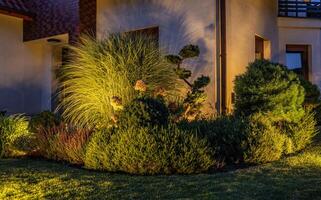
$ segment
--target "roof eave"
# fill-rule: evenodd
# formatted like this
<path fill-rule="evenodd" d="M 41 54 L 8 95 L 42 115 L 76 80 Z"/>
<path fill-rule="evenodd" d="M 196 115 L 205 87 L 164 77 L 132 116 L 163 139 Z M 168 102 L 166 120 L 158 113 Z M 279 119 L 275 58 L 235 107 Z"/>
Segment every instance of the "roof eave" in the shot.
<path fill-rule="evenodd" d="M 28 21 L 32 21 L 32 16 L 28 13 L 21 11 L 19 11 L 12 9 L 6 7 L 0 6 L 0 14 L 2 14 L 15 17 L 23 19 Z"/>

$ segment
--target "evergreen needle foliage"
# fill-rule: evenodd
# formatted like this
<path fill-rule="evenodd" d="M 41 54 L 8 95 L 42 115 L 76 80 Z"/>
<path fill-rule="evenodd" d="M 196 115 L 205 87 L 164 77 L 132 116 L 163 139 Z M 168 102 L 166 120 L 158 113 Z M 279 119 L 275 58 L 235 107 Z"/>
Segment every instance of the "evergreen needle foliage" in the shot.
<path fill-rule="evenodd" d="M 236 113 L 239 114 L 248 116 L 256 112 L 270 113 L 271 120 L 276 121 L 284 120 L 290 122 L 297 122 L 302 118 L 305 112 L 302 105 L 304 101 L 304 89 L 301 85 L 299 78 L 295 73 L 290 71 L 284 66 L 277 64 L 275 64 L 265 60 L 258 60 L 248 66 L 246 73 L 237 77 L 235 81 L 235 95 L 236 93 L 235 105 Z"/>
<path fill-rule="evenodd" d="M 115 110 L 111 104 L 114 97 L 118 97 L 122 102 L 125 105 L 138 96 L 134 89 L 134 85 L 138 80 L 142 80 L 147 86 L 147 94 L 152 92 L 155 88 L 160 87 L 164 88 L 168 96 L 179 91 L 180 87 L 180 83 L 178 78 L 171 66 L 161 55 L 158 45 L 151 39 L 141 35 L 119 34 L 121 35 L 111 35 L 107 39 L 97 40 L 87 37 L 83 37 L 80 44 L 70 47 L 71 51 L 71 61 L 58 72 L 60 83 L 62 100 L 60 106 L 63 111 L 63 116 L 72 123 L 82 126 L 93 127 L 104 127 L 108 125 Z"/>

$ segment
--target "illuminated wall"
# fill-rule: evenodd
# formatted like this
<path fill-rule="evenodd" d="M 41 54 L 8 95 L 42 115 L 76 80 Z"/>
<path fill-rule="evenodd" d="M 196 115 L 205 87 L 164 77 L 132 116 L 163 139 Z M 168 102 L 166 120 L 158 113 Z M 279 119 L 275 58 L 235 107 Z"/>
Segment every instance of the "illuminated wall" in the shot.
<path fill-rule="evenodd" d="M 202 0 L 200 1 L 190 0 L 115 0 L 97 0 L 97 34 L 98 38 L 103 38 L 109 33 L 130 31 L 155 26 L 159 26 L 160 32 L 160 43 L 161 47 L 165 48 L 168 53 L 177 53 L 183 46 L 191 43 L 199 45 L 201 49 L 201 54 L 200 58 L 188 64 L 194 72 L 196 77 L 202 74 L 211 76 L 212 82 L 207 89 L 209 96 L 209 102 L 208 106 L 214 110 L 216 99 L 215 78 L 216 48 L 215 31 L 216 27 L 215 22 L 215 5 L 216 0 Z"/>
<path fill-rule="evenodd" d="M 0 14 L 0 110 L 6 110 L 10 113 L 24 113 L 33 114 L 50 108 L 50 88 L 48 89 L 50 81 L 51 67 L 51 49 L 42 43 L 36 42 L 31 42 L 23 43 L 23 30 L 22 20 Z"/>
<path fill-rule="evenodd" d="M 234 86 L 233 82 L 236 76 L 244 72 L 248 63 L 255 60 L 255 34 L 265 39 L 270 41 L 271 47 L 271 54 L 270 58 L 274 61 L 278 61 L 278 46 L 277 7 L 277 0 L 227 0 L 227 53 L 227 107 L 231 110 L 233 106 L 231 101 L 232 101 L 231 95 L 233 91 Z"/>

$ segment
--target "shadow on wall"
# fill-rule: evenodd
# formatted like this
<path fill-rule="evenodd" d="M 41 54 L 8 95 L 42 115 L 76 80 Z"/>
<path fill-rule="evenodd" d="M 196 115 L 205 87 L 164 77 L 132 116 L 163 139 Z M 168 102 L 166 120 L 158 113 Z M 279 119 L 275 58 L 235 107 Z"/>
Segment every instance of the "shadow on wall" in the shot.
<path fill-rule="evenodd" d="M 19 113 L 34 114 L 41 111 L 42 102 L 41 101 L 42 89 L 37 86 L 33 85 L 29 85 L 25 83 L 19 83 L 15 85 L 10 85 L 10 87 L 8 87 L 0 86 L 0 110 L 3 111 L 7 111 L 7 114 L 14 114 Z"/>
<path fill-rule="evenodd" d="M 100 30 L 98 33 L 100 37 L 104 37 L 109 33 L 130 31 L 148 27 L 156 26 L 160 26 L 160 45 L 168 54 L 176 54 L 184 46 L 191 43 L 200 45 L 201 51 L 201 57 L 187 64 L 190 66 L 198 66 L 194 68 L 195 72 L 199 72 L 204 71 L 205 66 L 213 64 L 214 59 L 215 37 L 214 14 L 212 18 L 209 13 L 206 17 L 200 15 L 201 10 L 194 9 L 195 1 L 184 0 L 170 1 L 166 0 L 162 1 L 158 0 L 136 0 L 118 1 L 114 0 L 109 2 L 109 8 L 103 10 L 101 22 L 98 26 Z M 203 0 L 209 4 L 214 4 L 214 0 Z"/>
<path fill-rule="evenodd" d="M 214 83 L 215 55 L 216 48 L 215 43 L 215 0 L 204 0 L 200 3 L 195 2 L 195 0 L 124 0 L 111 0 L 105 1 L 101 0 L 101 2 L 98 6 L 98 38 L 105 38 L 109 33 L 124 32 L 156 26 L 159 26 L 160 33 L 159 36 L 160 45 L 167 54 L 177 54 L 183 46 L 190 44 L 195 44 L 199 45 L 201 52 L 200 57 L 187 62 L 184 67 L 191 69 L 194 73 L 192 79 L 202 74 L 211 76 L 212 83 Z M 208 89 L 212 94 L 215 90 L 213 84 Z M 214 102 L 214 95 L 211 94 L 210 102 Z"/>

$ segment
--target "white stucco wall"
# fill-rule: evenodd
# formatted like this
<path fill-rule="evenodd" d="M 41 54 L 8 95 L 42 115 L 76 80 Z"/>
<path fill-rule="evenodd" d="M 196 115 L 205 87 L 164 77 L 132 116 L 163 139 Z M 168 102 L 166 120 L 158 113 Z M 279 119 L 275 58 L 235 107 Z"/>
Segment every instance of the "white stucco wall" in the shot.
<path fill-rule="evenodd" d="M 23 29 L 22 20 L 17 18 L 6 16 L 0 14 L 0 110 L 6 110 L 10 113 L 22 113 L 33 114 L 45 110 L 50 109 L 50 98 L 51 92 L 50 84 L 51 66 L 51 47 L 46 45 L 42 42 L 31 42 L 23 43 Z"/>
<path fill-rule="evenodd" d="M 310 19 L 288 18 L 279 18 L 278 22 L 279 28 L 279 38 L 280 60 L 279 58 L 280 63 L 286 64 L 286 44 L 293 45 L 311 45 L 310 65 L 311 64 L 309 71 L 309 77 L 312 82 L 317 85 L 321 88 L 321 19 Z"/>
<path fill-rule="evenodd" d="M 231 96 L 234 86 L 233 82 L 236 76 L 244 72 L 248 63 L 255 60 L 255 34 L 265 39 L 270 41 L 271 47 L 271 60 L 278 61 L 278 46 L 277 7 L 277 0 L 226 0 L 226 10 L 227 20 L 226 24 L 227 28 L 227 103 L 226 101 L 228 109 L 232 109 Z"/>
<path fill-rule="evenodd" d="M 177 54 L 182 47 L 188 44 L 196 44 L 200 46 L 201 50 L 201 56 L 195 61 L 190 63 L 194 72 L 194 77 L 198 76 L 202 74 L 210 76 L 212 81 L 210 86 L 206 89 L 208 90 L 210 106 L 214 109 L 216 100 L 215 93 L 215 66 L 216 60 L 215 56 L 216 52 L 215 29 L 215 5 L 216 0 L 202 0 L 200 1 L 190 0 L 115 0 L 97 0 L 97 32 L 98 38 L 104 38 L 108 33 L 123 32 L 145 28 L 155 26 L 159 26 L 160 32 L 160 46 L 166 49 L 167 53 L 173 53 Z"/>

